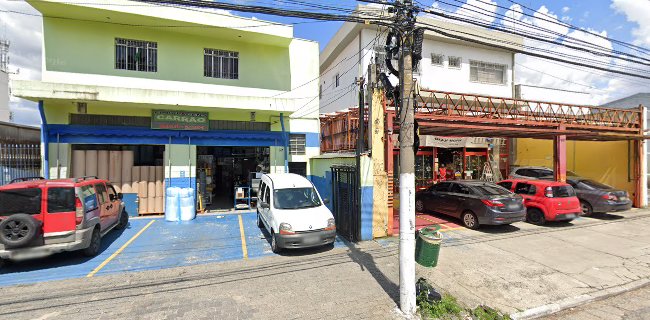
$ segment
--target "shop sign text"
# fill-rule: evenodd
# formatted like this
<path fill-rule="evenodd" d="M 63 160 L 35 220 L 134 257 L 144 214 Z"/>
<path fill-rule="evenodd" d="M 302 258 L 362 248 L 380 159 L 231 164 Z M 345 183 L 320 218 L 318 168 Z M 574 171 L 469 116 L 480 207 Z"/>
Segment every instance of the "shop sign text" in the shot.
<path fill-rule="evenodd" d="M 151 129 L 181 130 L 208 131 L 209 127 L 208 112 L 190 112 L 182 111 L 160 110 L 153 110 L 152 113 Z"/>

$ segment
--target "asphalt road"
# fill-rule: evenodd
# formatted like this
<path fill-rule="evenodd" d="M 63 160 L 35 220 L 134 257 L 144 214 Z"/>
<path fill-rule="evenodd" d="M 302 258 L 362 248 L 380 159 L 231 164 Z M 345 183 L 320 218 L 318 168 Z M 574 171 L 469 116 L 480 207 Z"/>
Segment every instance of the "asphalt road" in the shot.
<path fill-rule="evenodd" d="M 618 295 L 583 305 L 543 318 L 545 320 L 558 320 L 562 319 L 583 320 L 592 319 L 613 320 L 620 319 L 635 320 L 650 319 L 650 285 Z"/>

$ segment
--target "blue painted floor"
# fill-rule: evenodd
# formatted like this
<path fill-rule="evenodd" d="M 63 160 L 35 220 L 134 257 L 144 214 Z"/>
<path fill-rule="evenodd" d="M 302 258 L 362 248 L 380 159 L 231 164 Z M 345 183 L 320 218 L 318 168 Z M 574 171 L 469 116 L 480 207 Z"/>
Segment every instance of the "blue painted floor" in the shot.
<path fill-rule="evenodd" d="M 84 277 L 106 260 L 152 220 L 156 221 L 119 254 L 99 271 L 95 276 L 125 272 L 160 269 L 232 260 L 243 259 L 242 238 L 239 225 L 239 218 L 241 214 L 248 258 L 256 258 L 273 255 L 271 251 L 268 234 L 256 226 L 256 212 L 241 212 L 243 213 L 214 216 L 199 216 L 194 220 L 186 222 L 169 222 L 159 218 L 132 219 L 125 230 L 111 232 L 102 239 L 102 250 L 99 256 L 91 258 L 83 257 L 80 252 L 66 252 L 41 259 L 12 263 L 0 270 L 0 286 Z M 334 247 L 346 247 L 345 242 L 337 237 Z M 304 254 L 310 254 L 309 250 L 303 250 Z M 300 255 L 301 251 L 294 252 Z"/>

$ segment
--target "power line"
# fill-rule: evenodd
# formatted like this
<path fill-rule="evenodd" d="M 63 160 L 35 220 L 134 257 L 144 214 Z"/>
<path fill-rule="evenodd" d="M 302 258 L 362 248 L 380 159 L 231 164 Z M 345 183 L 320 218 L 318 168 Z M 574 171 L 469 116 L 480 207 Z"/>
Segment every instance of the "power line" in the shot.
<path fill-rule="evenodd" d="M 519 66 L 541 74 L 543 74 L 556 79 L 569 83 L 585 87 L 592 89 L 601 91 L 606 92 L 606 90 L 600 89 L 586 84 L 574 82 L 570 80 L 566 79 L 556 76 L 553 75 L 540 70 L 529 67 L 519 63 L 514 63 Z"/>

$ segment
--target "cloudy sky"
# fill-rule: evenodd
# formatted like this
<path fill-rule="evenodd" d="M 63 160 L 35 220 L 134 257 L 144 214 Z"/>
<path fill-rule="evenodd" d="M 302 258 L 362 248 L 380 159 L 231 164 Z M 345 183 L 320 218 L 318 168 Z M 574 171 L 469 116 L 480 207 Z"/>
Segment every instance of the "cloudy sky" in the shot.
<path fill-rule="evenodd" d="M 599 0 L 581 1 L 559 0 L 454 0 L 438 1 L 426 0 L 417 2 L 434 10 L 480 20 L 493 26 L 521 29 L 526 24 L 553 30 L 556 41 L 567 42 L 571 39 L 586 41 L 612 50 L 638 54 L 630 49 L 608 39 L 614 39 L 650 49 L 650 0 Z M 518 55 L 516 59 L 516 83 L 526 84 L 589 93 L 589 103 L 598 104 L 636 93 L 649 91 L 650 80 L 645 80 L 591 70 L 582 67 L 568 66 L 532 57 Z M 15 73 L 12 78 L 39 80 L 41 75 L 42 22 L 37 11 L 23 1 L 0 0 L 1 35 L 11 41 L 10 54 L 10 70 Z M 294 33 L 298 37 L 319 41 L 322 50 L 340 26 L 340 22 L 296 24 Z M 12 98 L 11 107 L 15 114 L 15 121 L 24 124 L 40 124 L 38 113 L 33 103 Z M 299 19 L 235 13 L 239 15 L 286 23 L 305 22 Z M 527 40 L 526 45 L 544 48 L 558 53 L 569 52 L 566 48 L 549 44 Z M 598 60 L 617 68 L 625 68 L 630 64 L 601 56 Z M 356 3 L 349 0 L 319 0 L 319 2 L 351 7 Z M 560 25 L 554 21 L 568 23 L 587 32 Z M 586 52 L 580 56 L 594 58 Z"/>

